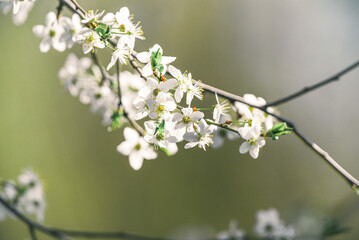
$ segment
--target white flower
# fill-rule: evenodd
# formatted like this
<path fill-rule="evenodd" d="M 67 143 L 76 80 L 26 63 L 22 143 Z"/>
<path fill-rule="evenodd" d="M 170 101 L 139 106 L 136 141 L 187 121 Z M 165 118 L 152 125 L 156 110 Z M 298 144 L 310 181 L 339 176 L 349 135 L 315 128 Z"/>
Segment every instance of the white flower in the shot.
<path fill-rule="evenodd" d="M 190 131 L 194 131 L 193 128 L 194 124 L 204 117 L 204 114 L 201 112 L 196 110 L 195 112 L 193 109 L 194 108 L 185 108 L 181 109 L 181 111 L 183 113 L 174 113 L 173 116 L 172 121 L 176 123 L 176 129 L 182 129 L 182 128 L 186 131 L 188 128 Z"/>
<path fill-rule="evenodd" d="M 132 53 L 135 43 L 135 39 L 138 38 L 144 40 L 143 33 L 141 26 L 139 26 L 140 21 L 136 25 L 132 23 L 131 18 L 131 16 L 128 8 L 127 7 L 123 7 L 115 14 L 111 13 L 106 15 L 103 19 L 104 22 L 109 24 L 113 26 L 112 27 L 111 31 L 112 33 L 120 35 L 120 41 L 123 41 L 130 49 Z"/>
<path fill-rule="evenodd" d="M 73 14 L 72 18 L 71 19 L 67 17 L 61 17 L 59 21 L 62 26 L 63 26 L 65 31 L 64 32 L 61 37 L 60 40 L 66 42 L 66 43 L 67 48 L 72 48 L 72 47 L 75 42 L 77 38 L 77 35 L 80 34 L 83 28 L 81 24 L 81 20 L 78 14 Z"/>
<path fill-rule="evenodd" d="M 237 220 L 231 220 L 229 226 L 229 230 L 220 232 L 217 235 L 217 239 L 222 240 L 241 240 L 245 239 L 245 231 L 243 230 L 238 229 L 238 224 Z"/>
<path fill-rule="evenodd" d="M 160 92 L 155 99 L 150 99 L 146 101 L 146 103 L 149 109 L 149 117 L 152 119 L 162 118 L 166 120 L 170 120 L 168 119 L 171 118 L 171 112 L 175 110 L 177 106 L 177 105 L 174 100 L 169 93 L 166 93 Z"/>
<path fill-rule="evenodd" d="M 157 124 L 153 121 L 148 121 L 143 124 L 145 124 L 146 132 L 147 132 L 144 138 L 148 143 L 154 144 L 155 147 L 165 148 L 169 147 L 170 144 L 173 143 L 177 142 L 177 139 L 175 135 L 169 132 L 166 128 L 166 126 L 163 130 L 158 130 L 156 133 Z"/>
<path fill-rule="evenodd" d="M 257 139 L 251 139 L 248 141 L 243 142 L 240 147 L 239 150 L 240 153 L 243 154 L 249 151 L 250 154 L 252 158 L 257 159 L 259 154 L 259 149 L 263 147 L 265 145 L 265 141 L 264 138 L 261 137 Z"/>
<path fill-rule="evenodd" d="M 197 81 L 194 85 L 192 84 L 189 85 L 188 88 L 186 100 L 187 105 L 191 105 L 191 103 L 193 99 L 193 97 L 195 97 L 201 100 L 203 99 L 203 95 L 202 93 L 203 91 L 201 81 Z M 189 81 L 192 81 L 192 77 L 191 74 L 188 74 Z"/>
<path fill-rule="evenodd" d="M 139 96 L 145 99 L 156 98 L 162 91 L 162 93 L 166 93 L 171 89 L 175 88 L 177 84 L 177 81 L 174 79 L 170 79 L 163 82 L 164 81 L 159 82 L 159 81 L 153 78 L 148 78 L 147 81 L 147 87 L 142 88 L 139 92 Z"/>
<path fill-rule="evenodd" d="M 255 227 L 254 225 L 254 230 L 257 235 L 263 238 L 284 239 L 293 239 L 295 236 L 295 232 L 294 228 L 290 227 L 285 227 L 284 223 L 280 220 L 279 215 L 276 209 L 272 208 L 268 210 L 262 210 L 258 211 L 256 215 L 257 221 Z"/>
<path fill-rule="evenodd" d="M 46 16 L 45 25 L 37 25 L 33 27 L 33 31 L 34 33 L 38 38 L 42 38 L 42 40 L 40 44 L 40 51 L 46 53 L 44 52 L 48 52 L 51 47 L 51 46 L 58 51 L 63 52 L 66 48 L 66 43 L 60 39 L 61 35 L 63 34 L 64 30 L 63 26 L 60 24 L 55 13 L 53 12 L 49 12 Z"/>
<path fill-rule="evenodd" d="M 83 20 L 80 21 L 85 24 L 91 22 L 98 22 L 100 17 L 104 14 L 104 9 L 102 12 L 98 13 L 97 14 L 98 10 L 95 12 L 92 10 L 90 10 L 83 16 Z"/>
<path fill-rule="evenodd" d="M 96 32 L 91 30 L 92 29 L 84 28 L 80 31 L 82 32 L 76 37 L 76 42 L 80 43 L 82 47 L 84 54 L 86 54 L 92 51 L 93 53 L 95 49 L 96 48 L 103 48 L 106 46 L 105 45 L 101 38 Z"/>
<path fill-rule="evenodd" d="M 206 146 L 208 146 L 213 143 L 212 137 L 214 136 L 210 134 L 213 132 L 213 127 L 207 125 L 207 124 L 204 119 L 201 119 L 198 125 L 199 127 L 199 132 L 197 128 L 196 132 L 189 132 L 185 133 L 183 137 L 184 137 L 185 140 L 190 141 L 184 147 L 185 149 L 192 148 L 198 145 L 199 148 L 204 148 L 202 149 L 206 150 Z"/>
<path fill-rule="evenodd" d="M 80 90 L 82 86 L 82 84 L 79 80 L 75 79 L 79 76 L 83 76 L 87 73 L 86 72 L 90 67 L 92 63 L 91 59 L 90 59 L 86 57 L 79 59 L 77 58 L 75 54 L 71 53 L 70 53 L 66 59 L 64 66 L 60 70 L 58 74 L 58 76 L 65 89 L 69 91 L 72 96 L 78 96 Z"/>
<path fill-rule="evenodd" d="M 112 54 L 111 62 L 108 64 L 107 69 L 108 70 L 115 64 L 117 60 L 119 60 L 121 64 L 125 64 L 126 66 L 126 59 L 130 53 L 130 49 L 126 46 L 125 45 L 123 41 L 118 41 L 116 49 Z"/>
<path fill-rule="evenodd" d="M 179 102 L 182 100 L 184 93 L 185 93 L 189 90 L 192 85 L 191 78 L 191 74 L 185 75 L 184 75 L 177 69 L 171 65 L 168 68 L 169 71 L 172 76 L 176 78 L 178 82 L 178 86 L 175 91 L 175 93 L 174 95 L 177 102 Z"/>
<path fill-rule="evenodd" d="M 139 136 L 138 132 L 130 128 L 126 127 L 124 130 L 124 133 L 125 141 L 121 143 L 121 144 L 117 146 L 117 151 L 122 154 L 126 156 L 129 156 L 129 162 L 131 166 L 134 170 L 138 170 L 142 167 L 143 163 L 144 158 L 145 159 L 149 160 L 157 158 L 157 154 L 153 149 L 143 138 Z"/>
<path fill-rule="evenodd" d="M 137 59 L 141 62 L 147 64 L 143 67 L 142 71 L 142 75 L 146 77 L 150 76 L 154 73 L 154 69 L 152 69 L 156 66 L 152 66 L 151 56 L 159 51 L 162 57 L 160 62 L 157 63 L 160 64 L 163 66 L 163 70 L 159 73 L 157 71 L 156 75 L 162 74 L 163 76 L 166 72 L 167 68 L 167 64 L 169 64 L 173 62 L 176 58 L 177 57 L 172 57 L 162 56 L 163 52 L 162 48 L 157 44 L 156 44 L 148 51 L 150 52 L 142 52 L 137 54 Z"/>
<path fill-rule="evenodd" d="M 227 99 L 221 103 L 219 103 L 218 97 L 216 92 L 215 95 L 217 103 L 214 108 L 213 111 L 213 118 L 216 123 L 220 123 L 219 122 L 221 116 L 226 116 L 230 108 L 230 106 Z"/>
<path fill-rule="evenodd" d="M 128 71 L 124 71 L 120 73 L 120 81 L 121 87 L 122 97 L 121 101 L 124 108 L 128 115 L 131 119 L 134 119 L 136 114 L 136 109 L 134 105 L 134 100 L 137 98 L 138 92 L 141 88 L 145 87 L 146 83 L 145 80 L 141 78 L 138 74 L 134 74 Z"/>
<path fill-rule="evenodd" d="M 22 209 L 25 213 L 30 214 L 34 214 L 39 222 L 42 222 L 44 219 L 44 213 L 46 206 L 45 198 L 43 190 L 43 187 L 37 174 L 32 171 L 31 169 L 27 169 L 18 177 L 18 181 L 20 185 L 26 189 L 26 191 L 20 197 L 18 205 L 20 209 Z"/>

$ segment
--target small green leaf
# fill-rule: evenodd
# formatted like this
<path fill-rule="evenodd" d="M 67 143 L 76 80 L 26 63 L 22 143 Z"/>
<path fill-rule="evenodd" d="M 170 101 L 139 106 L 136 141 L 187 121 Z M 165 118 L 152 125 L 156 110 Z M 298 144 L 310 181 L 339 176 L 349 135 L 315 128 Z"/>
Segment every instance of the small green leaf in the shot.
<path fill-rule="evenodd" d="M 154 135 L 158 132 L 160 133 L 164 133 L 165 121 L 163 120 L 162 119 L 161 123 L 159 123 L 155 130 Z"/>
<path fill-rule="evenodd" d="M 113 131 L 119 128 L 122 124 L 122 114 L 118 111 L 116 111 L 116 113 L 115 111 L 111 117 L 112 121 L 112 125 L 110 129 L 108 130 Z"/>
<path fill-rule="evenodd" d="M 277 124 L 273 126 L 273 128 L 268 130 L 265 135 L 265 136 L 270 137 L 272 137 L 272 140 L 277 140 L 279 136 L 291 134 L 289 133 L 294 129 L 287 127 L 286 123 L 282 122 L 281 123 L 277 123 Z"/>

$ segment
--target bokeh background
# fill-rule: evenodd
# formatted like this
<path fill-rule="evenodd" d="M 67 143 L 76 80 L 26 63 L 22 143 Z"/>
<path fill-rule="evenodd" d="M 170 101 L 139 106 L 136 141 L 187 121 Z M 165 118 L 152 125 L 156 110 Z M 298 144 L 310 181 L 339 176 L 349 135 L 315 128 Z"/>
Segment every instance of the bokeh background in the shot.
<path fill-rule="evenodd" d="M 154 161 L 145 161 L 143 168 L 137 172 L 131 170 L 127 158 L 116 153 L 116 147 L 123 139 L 121 130 L 110 133 L 101 124 L 101 118 L 90 113 L 89 109 L 64 91 L 59 84 L 57 73 L 71 50 L 82 56 L 79 46 L 62 54 L 53 50 L 46 54 L 39 53 L 39 40 L 32 34 L 32 26 L 43 23 L 47 12 L 56 8 L 57 0 L 43 1 L 38 0 L 26 23 L 19 27 L 14 26 L 9 15 L 0 15 L 0 176 L 4 179 L 15 178 L 24 168 L 31 166 L 39 173 L 46 186 L 47 208 L 45 221 L 47 225 L 70 229 L 112 231 L 124 230 L 129 232 L 160 237 L 180 236 L 191 231 L 209 236 L 227 228 L 230 219 L 238 219 L 240 227 L 251 233 L 256 211 L 276 207 L 285 223 L 297 226 L 298 230 L 321 223 L 325 217 L 337 218 L 346 226 L 352 227 L 351 233 L 334 239 L 359 239 L 359 199 L 339 176 L 293 135 L 284 137 L 276 142 L 269 141 L 257 160 L 238 153 L 240 141 L 228 142 L 222 149 L 203 151 L 195 149 L 179 151 L 177 155 L 169 158 L 163 155 Z M 141 22 L 147 40 L 135 43 L 137 51 L 145 51 L 157 42 L 163 47 L 165 55 L 176 56 L 175 67 L 190 70 L 195 78 L 237 94 L 253 93 L 270 101 L 325 78 L 359 59 L 359 1 L 311 0 L 266 1 L 250 0 L 162 0 L 78 1 L 86 9 L 103 9 L 114 12 L 127 5 L 135 16 L 135 20 Z M 359 177 L 358 118 L 359 70 L 355 70 L 337 82 L 279 107 L 281 114 L 295 121 L 302 131 L 326 150 L 355 176 Z M 0 239 L 9 240 L 29 238 L 26 226 L 18 221 L 9 219 L 0 223 Z M 213 97 L 208 96 L 209 104 L 215 103 Z M 39 239 L 49 239 L 41 234 Z M 110 58 L 101 60 L 107 64 Z"/>

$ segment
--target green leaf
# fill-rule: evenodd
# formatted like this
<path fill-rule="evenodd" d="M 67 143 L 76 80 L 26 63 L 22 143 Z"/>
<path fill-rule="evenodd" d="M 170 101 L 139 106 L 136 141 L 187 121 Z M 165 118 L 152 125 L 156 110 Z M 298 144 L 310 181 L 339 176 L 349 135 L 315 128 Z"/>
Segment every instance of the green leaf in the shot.
<path fill-rule="evenodd" d="M 154 71 L 157 67 L 158 66 L 161 64 L 162 59 L 162 55 L 160 51 L 160 47 L 156 52 L 152 52 L 151 55 L 151 64 Z"/>
<path fill-rule="evenodd" d="M 154 135 L 158 132 L 163 133 L 164 133 L 165 121 L 163 120 L 162 119 L 161 123 L 159 123 L 155 130 Z"/>
<path fill-rule="evenodd" d="M 120 112 L 116 111 L 116 113 L 115 111 L 111 117 L 112 121 L 112 125 L 110 130 L 113 131 L 119 128 L 122 124 L 122 114 Z"/>
<path fill-rule="evenodd" d="M 270 137 L 272 137 L 272 140 L 277 140 L 279 136 L 286 135 L 290 134 L 293 129 L 288 127 L 287 127 L 286 123 L 282 122 L 274 125 L 272 129 L 270 129 L 266 132 L 265 136 Z"/>

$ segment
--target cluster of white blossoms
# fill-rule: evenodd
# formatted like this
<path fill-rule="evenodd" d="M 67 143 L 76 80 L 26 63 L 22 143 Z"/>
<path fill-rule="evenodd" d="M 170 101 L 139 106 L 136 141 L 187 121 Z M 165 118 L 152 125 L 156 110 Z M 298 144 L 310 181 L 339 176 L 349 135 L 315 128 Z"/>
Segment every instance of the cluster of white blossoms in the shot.
<path fill-rule="evenodd" d="M 172 65 L 176 58 L 163 55 L 163 50 L 157 43 L 146 52 L 135 53 L 134 48 L 136 39 L 144 39 L 142 30 L 138 23 L 134 24 L 128 8 L 124 7 L 115 13 L 107 13 L 95 11 L 89 11 L 83 15 L 75 14 L 71 18 L 50 12 L 46 16 L 45 25 L 38 25 L 33 27 L 33 31 L 37 37 L 43 38 L 40 44 L 40 50 L 45 53 L 52 47 L 60 52 L 72 47 L 76 43 L 80 44 L 84 53 L 94 53 L 93 60 L 86 58 L 79 59 L 73 54 L 69 55 L 64 66 L 59 73 L 59 77 L 62 83 L 72 96 L 78 97 L 83 104 L 90 104 L 92 111 L 100 113 L 103 117 L 103 122 L 111 132 L 125 123 L 130 123 L 136 129 L 125 128 L 125 141 L 117 147 L 118 152 L 129 157 L 132 168 L 137 170 L 142 167 L 144 159 L 153 159 L 157 157 L 156 150 L 160 150 L 169 155 L 175 154 L 178 150 L 177 143 L 184 142 L 184 149 L 196 147 L 206 150 L 208 146 L 218 148 L 224 144 L 225 139 L 235 140 L 240 139 L 245 141 L 239 146 L 239 152 L 243 154 L 248 152 L 254 159 L 258 158 L 259 151 L 265 144 L 265 139 L 269 137 L 276 139 L 279 135 L 287 134 L 290 129 L 283 122 L 274 126 L 275 119 L 271 116 L 258 109 L 239 102 L 230 103 L 228 100 L 220 101 L 216 93 L 216 102 L 209 107 L 197 107 L 203 99 L 202 81 L 193 80 L 191 73 L 181 71 Z M 136 69 L 141 75 L 133 74 L 127 71 L 120 72 L 111 76 L 106 70 L 110 69 L 117 63 L 122 65 L 127 64 L 128 58 L 143 64 Z M 106 69 L 99 64 L 96 54 L 99 49 L 109 49 L 112 55 Z M 249 94 L 244 94 L 244 100 L 251 105 L 261 107 L 267 103 L 262 98 Z M 136 123 L 137 127 L 132 122 L 141 121 L 143 125 Z M 267 108 L 267 112 L 273 112 L 272 108 Z"/>
<path fill-rule="evenodd" d="M 12 18 L 15 25 L 19 25 L 23 24 L 26 20 L 30 11 L 32 8 L 35 1 L 36 0 L 0 0 L 0 11 L 4 14 L 12 13 Z"/>
<path fill-rule="evenodd" d="M 272 116 L 252 106 L 263 107 L 266 103 L 264 99 L 250 94 L 244 94 L 244 100 L 251 105 L 238 102 L 231 103 L 227 100 L 221 101 L 215 92 L 216 102 L 209 107 L 202 107 L 203 94 L 202 83 L 192 79 L 192 74 L 178 69 L 172 65 L 176 58 L 163 55 L 163 50 L 157 43 L 146 52 L 135 53 L 134 49 L 136 39 L 144 39 L 142 28 L 137 24 L 133 23 L 133 17 L 126 6 L 114 13 L 108 13 L 91 10 L 82 14 L 73 14 L 71 18 L 55 12 L 49 12 L 46 16 L 44 25 L 37 25 L 33 27 L 33 31 L 36 36 L 42 39 L 40 43 L 40 52 L 47 52 L 52 48 L 61 52 L 79 43 L 84 54 L 93 53 L 93 60 L 86 58 L 78 58 L 73 54 L 69 55 L 64 66 L 59 72 L 60 81 L 73 97 L 78 97 L 83 104 L 89 104 L 92 111 L 100 113 L 103 118 L 103 123 L 111 131 L 120 127 L 125 123 L 129 123 L 136 129 L 125 128 L 125 141 L 117 147 L 118 152 L 130 157 L 130 166 L 137 170 L 141 168 L 144 159 L 153 159 L 157 157 L 156 150 L 160 150 L 169 155 L 175 154 L 178 150 L 178 143 L 185 142 L 184 149 L 198 147 L 205 150 L 210 146 L 217 148 L 223 145 L 226 139 L 232 140 L 243 139 L 238 151 L 243 154 L 248 152 L 252 158 L 258 158 L 260 149 L 264 147 L 266 138 L 276 139 L 281 135 L 288 134 L 291 129 L 283 123 L 274 124 L 275 120 Z M 129 58 L 133 66 L 141 75 L 133 74 L 127 71 L 120 72 L 117 67 L 118 74 L 111 75 L 107 72 L 116 64 L 126 65 Z M 9 6 L 15 15 L 27 4 L 34 1 L 7 0 L 1 2 L 1 6 Z M 109 49 L 112 54 L 106 68 L 101 65 L 96 54 L 100 49 Z M 137 60 L 142 66 L 135 67 L 133 63 Z M 267 112 L 274 112 L 272 108 L 266 108 Z M 143 121 L 143 127 L 135 121 Z M 134 130 L 139 133 L 133 135 Z"/>
<path fill-rule="evenodd" d="M 277 210 L 273 208 L 266 210 L 259 210 L 256 215 L 256 223 L 253 230 L 255 235 L 255 239 L 280 240 L 290 240 L 295 239 L 296 234 L 295 233 L 295 229 L 291 226 L 285 226 L 284 222 L 279 218 L 279 214 Z M 238 223 L 236 220 L 232 220 L 229 225 L 229 229 L 225 231 L 219 232 L 217 235 L 217 239 L 222 240 L 232 239 L 233 240 L 242 240 L 249 239 L 253 239 L 253 237 L 248 237 L 243 229 L 238 229 Z"/>
<path fill-rule="evenodd" d="M 46 205 L 45 197 L 42 184 L 37 174 L 30 169 L 26 169 L 18 178 L 16 182 L 12 180 L 8 181 L 1 181 L 2 192 L 0 192 L 0 196 L 12 206 L 18 210 L 26 214 L 35 215 L 37 220 L 41 223 L 44 219 L 44 213 Z M 10 212 L 0 203 L 0 221 L 5 220 L 8 216 L 13 217 L 13 214 Z"/>

